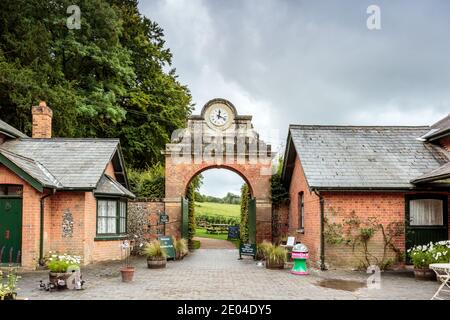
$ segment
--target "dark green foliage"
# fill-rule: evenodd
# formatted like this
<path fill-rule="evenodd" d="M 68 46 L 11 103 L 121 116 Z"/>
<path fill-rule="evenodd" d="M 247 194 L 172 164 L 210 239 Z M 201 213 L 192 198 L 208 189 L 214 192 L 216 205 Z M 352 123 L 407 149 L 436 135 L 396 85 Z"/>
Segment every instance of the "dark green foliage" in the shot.
<path fill-rule="evenodd" d="M 235 217 L 219 215 L 196 215 L 195 218 L 197 227 L 201 222 L 206 222 L 210 224 L 221 224 L 236 225 L 240 224 L 240 219 L 239 217 Z"/>
<path fill-rule="evenodd" d="M 130 190 L 139 198 L 158 198 L 162 199 L 165 195 L 165 180 L 164 173 L 165 175 L 164 167 L 158 162 L 157 164 L 145 170 L 128 169 L 128 177 L 130 186 Z"/>
<path fill-rule="evenodd" d="M 160 152 L 169 140 L 172 131 L 185 125 L 186 117 L 191 111 L 191 98 L 188 89 L 179 83 L 174 70 L 170 69 L 172 56 L 169 50 L 165 48 L 163 31 L 157 24 L 139 14 L 136 0 L 81 0 L 74 2 L 70 0 L 47 1 L 35 0 L 1 0 L 0 5 L 0 111 L 2 119 L 27 134 L 31 133 L 31 106 L 44 99 L 54 112 L 53 123 L 53 136 L 72 137 L 120 137 L 126 162 L 134 168 L 144 169 L 151 165 L 163 160 Z M 81 10 L 81 29 L 69 30 L 66 25 L 67 6 L 77 4 Z"/>
<path fill-rule="evenodd" d="M 195 194 L 199 189 L 203 182 L 203 178 L 201 173 L 193 178 L 187 189 L 186 197 L 189 202 L 188 209 L 188 240 L 192 248 L 192 241 L 195 235 L 196 231 L 195 205 Z"/>
<path fill-rule="evenodd" d="M 240 227 L 240 238 L 241 242 L 246 243 L 248 243 L 249 239 L 248 222 L 248 204 L 250 196 L 249 189 L 247 184 L 244 184 L 241 188 L 241 206 Z"/>
<path fill-rule="evenodd" d="M 195 197 L 194 195 L 195 189 L 193 184 L 190 184 L 187 191 L 187 195 L 186 196 L 189 202 L 188 211 L 188 239 L 191 243 L 195 235 L 196 230 L 195 215 Z"/>
<path fill-rule="evenodd" d="M 196 195 L 196 201 L 199 202 L 210 202 L 215 203 L 236 204 L 240 204 L 240 196 L 236 195 L 232 193 L 228 192 L 226 196 L 222 198 L 200 194 L 199 192 L 196 192 L 195 197 Z"/>
<path fill-rule="evenodd" d="M 283 162 L 283 158 L 280 157 L 278 160 L 278 164 L 276 173 L 272 175 L 271 180 L 271 192 L 272 204 L 274 205 L 278 205 L 286 203 L 289 201 L 289 194 L 285 187 L 284 186 L 281 180 L 281 174 Z"/>

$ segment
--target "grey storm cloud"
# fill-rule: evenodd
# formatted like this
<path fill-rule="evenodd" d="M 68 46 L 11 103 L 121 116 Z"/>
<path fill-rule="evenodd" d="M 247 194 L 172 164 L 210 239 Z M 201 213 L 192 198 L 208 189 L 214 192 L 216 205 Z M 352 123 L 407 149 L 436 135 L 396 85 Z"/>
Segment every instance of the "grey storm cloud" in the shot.
<path fill-rule="evenodd" d="M 165 29 L 165 39 L 174 56 L 173 62 L 181 81 L 190 88 L 198 112 L 210 98 L 223 97 L 234 103 L 239 113 L 253 115 L 255 128 L 278 149 L 285 140 L 288 124 L 420 125 L 433 123 L 450 112 L 450 40 L 450 1 L 420 1 L 400 0 L 396 1 L 358 0 L 351 1 L 275 0 L 150 0 L 140 2 L 141 12 Z M 369 5 L 379 5 L 381 12 L 381 30 L 369 30 L 365 24 L 369 15 L 366 11 Z M 278 137 L 268 133 L 270 128 L 279 130 Z"/>

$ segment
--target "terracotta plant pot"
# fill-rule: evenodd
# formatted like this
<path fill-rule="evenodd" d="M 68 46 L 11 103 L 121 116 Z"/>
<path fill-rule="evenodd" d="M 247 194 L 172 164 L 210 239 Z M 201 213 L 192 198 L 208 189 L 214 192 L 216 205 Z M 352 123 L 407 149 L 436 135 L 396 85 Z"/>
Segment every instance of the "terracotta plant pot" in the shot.
<path fill-rule="evenodd" d="M 269 269 L 284 269 L 284 262 L 279 263 L 269 262 L 271 261 L 266 261 L 266 268 Z"/>
<path fill-rule="evenodd" d="M 121 269 L 122 281 L 123 282 L 130 282 L 133 280 L 135 268 L 133 267 L 125 267 Z"/>
<path fill-rule="evenodd" d="M 49 282 L 53 284 L 56 287 L 54 288 L 62 289 L 66 289 L 67 287 L 67 278 L 71 275 L 68 273 L 59 273 L 49 272 Z"/>
<path fill-rule="evenodd" d="M 156 269 L 165 268 L 166 266 L 167 259 L 165 257 L 163 258 L 148 258 L 147 261 L 148 268 L 152 269 Z"/>
<path fill-rule="evenodd" d="M 414 268 L 414 274 L 416 279 L 419 280 L 436 280 L 436 275 L 434 271 L 428 268 Z"/>

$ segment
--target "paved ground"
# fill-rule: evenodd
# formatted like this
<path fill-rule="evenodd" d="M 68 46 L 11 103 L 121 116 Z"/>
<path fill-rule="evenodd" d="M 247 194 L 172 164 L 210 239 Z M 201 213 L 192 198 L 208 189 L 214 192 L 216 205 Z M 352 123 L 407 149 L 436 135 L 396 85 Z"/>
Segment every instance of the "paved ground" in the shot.
<path fill-rule="evenodd" d="M 19 296 L 31 299 L 429 299 L 438 287 L 437 282 L 429 282 L 415 281 L 411 273 L 381 273 L 381 289 L 368 289 L 366 285 L 367 275 L 359 272 L 329 271 L 324 272 L 314 271 L 308 276 L 297 276 L 290 274 L 288 269 L 282 270 L 268 270 L 260 266 L 250 258 L 239 261 L 237 250 L 213 250 L 198 249 L 181 261 L 169 261 L 166 269 L 156 270 L 147 269 L 145 259 L 140 258 L 132 260 L 136 268 L 135 278 L 132 283 L 122 283 L 119 272 L 121 264 L 112 262 L 88 266 L 82 269 L 86 282 L 84 291 L 75 291 L 45 292 L 38 289 L 39 279 L 47 281 L 48 273 L 44 271 L 23 274 L 23 278 L 20 284 Z M 332 279 L 331 285 L 335 279 L 344 280 L 339 286 L 353 288 L 363 286 L 355 291 L 339 290 L 321 287 L 318 283 Z"/>
<path fill-rule="evenodd" d="M 236 248 L 234 244 L 232 242 L 224 240 L 217 239 L 205 238 L 195 237 L 194 240 L 197 240 L 201 242 L 201 249 L 234 249 Z"/>

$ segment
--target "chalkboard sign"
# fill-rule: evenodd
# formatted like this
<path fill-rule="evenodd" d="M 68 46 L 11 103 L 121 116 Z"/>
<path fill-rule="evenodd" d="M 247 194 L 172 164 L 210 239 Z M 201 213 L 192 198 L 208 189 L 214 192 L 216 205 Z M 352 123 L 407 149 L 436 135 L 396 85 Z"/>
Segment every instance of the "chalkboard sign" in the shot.
<path fill-rule="evenodd" d="M 160 223 L 168 223 L 169 221 L 169 216 L 166 214 L 164 213 L 159 216 Z"/>
<path fill-rule="evenodd" d="M 256 244 L 250 244 L 244 243 L 246 244 L 240 244 L 239 253 L 241 259 L 242 254 L 243 255 L 250 256 L 254 256 L 252 257 L 256 258 Z"/>
<path fill-rule="evenodd" d="M 239 225 L 234 225 L 236 226 L 229 226 L 228 229 L 228 235 L 227 239 L 230 240 L 236 240 L 240 238 L 240 230 Z"/>
<path fill-rule="evenodd" d="M 175 249 L 173 243 L 173 238 L 170 236 L 159 236 L 158 239 L 160 242 L 161 247 L 166 253 L 167 258 L 170 259 L 174 259 L 175 257 Z"/>

